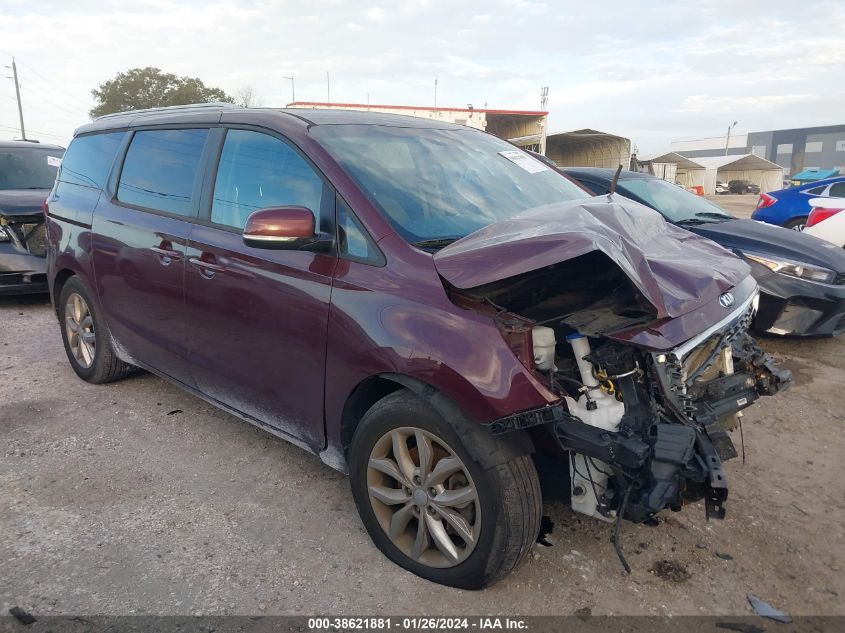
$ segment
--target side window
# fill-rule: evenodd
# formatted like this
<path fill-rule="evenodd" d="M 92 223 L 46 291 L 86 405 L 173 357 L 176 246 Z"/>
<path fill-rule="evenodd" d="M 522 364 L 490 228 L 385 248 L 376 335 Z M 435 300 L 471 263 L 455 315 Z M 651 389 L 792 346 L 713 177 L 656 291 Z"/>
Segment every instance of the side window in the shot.
<path fill-rule="evenodd" d="M 192 195 L 201 155 L 208 132 L 206 129 L 184 129 L 180 130 L 156 130 L 135 132 L 127 152 L 118 186 L 117 199 L 122 202 L 164 212 L 186 216 L 192 215 Z"/>
<path fill-rule="evenodd" d="M 832 197 L 841 198 L 845 198 L 845 182 L 838 182 L 831 185 L 828 196 Z"/>
<path fill-rule="evenodd" d="M 813 188 L 804 191 L 805 194 L 813 196 L 822 195 L 827 187 L 827 185 Z"/>
<path fill-rule="evenodd" d="M 260 132 L 232 129 L 227 132 L 219 164 L 215 183 L 211 213 L 211 222 L 237 228 L 243 228 L 249 215 L 255 210 L 268 207 L 295 205 L 307 207 L 314 213 L 317 226 L 321 225 L 320 211 L 324 187 L 323 180 L 313 169 L 291 146 L 275 137 Z"/>
<path fill-rule="evenodd" d="M 104 187 L 114 159 L 125 136 L 125 131 L 76 137 L 64 154 L 58 177 L 58 181 L 100 189 Z"/>
<path fill-rule="evenodd" d="M 337 195 L 337 224 L 338 250 L 341 257 L 378 266 L 382 266 L 385 262 L 382 254 L 360 222 L 342 198 Z"/>

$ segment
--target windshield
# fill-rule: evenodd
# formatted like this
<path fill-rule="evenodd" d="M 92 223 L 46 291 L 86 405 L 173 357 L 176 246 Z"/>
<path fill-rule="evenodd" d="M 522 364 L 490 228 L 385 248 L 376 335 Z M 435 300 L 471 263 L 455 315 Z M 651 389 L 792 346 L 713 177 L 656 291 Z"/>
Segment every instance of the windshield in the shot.
<path fill-rule="evenodd" d="M 631 178 L 619 180 L 617 191 L 625 196 L 627 192 L 659 211 L 665 218 L 674 223 L 682 223 L 686 221 L 719 221 L 731 219 L 730 215 L 720 207 L 699 196 L 689 192 L 678 186 L 657 178 Z"/>
<path fill-rule="evenodd" d="M 428 129 L 389 127 L 374 125 L 324 125 L 313 128 L 312 132 L 354 180 L 406 241 L 435 249 L 497 221 L 507 219 L 525 210 L 556 202 L 588 198 L 589 194 L 565 177 L 509 143 L 490 135 L 468 129 Z"/>
<path fill-rule="evenodd" d="M 51 189 L 54 183 L 57 171 L 63 151 L 59 149 L 46 149 L 34 147 L 32 148 L 0 148 L 0 190 Z"/>

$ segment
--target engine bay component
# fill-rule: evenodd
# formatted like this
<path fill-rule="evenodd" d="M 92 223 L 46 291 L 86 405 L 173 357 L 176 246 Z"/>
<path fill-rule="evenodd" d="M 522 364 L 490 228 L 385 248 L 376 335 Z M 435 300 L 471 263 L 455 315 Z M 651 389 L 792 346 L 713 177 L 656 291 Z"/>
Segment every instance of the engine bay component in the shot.
<path fill-rule="evenodd" d="M 664 509 L 679 510 L 688 503 L 704 499 L 706 518 L 723 519 L 729 486 L 722 462 L 738 455 L 730 434 L 738 425 L 740 413 L 763 395 L 771 395 L 791 385 L 790 372 L 780 369 L 746 332 L 757 307 L 753 288 L 718 322 L 674 348 L 656 351 L 625 341 L 637 338 L 629 334 L 655 318 L 638 299 L 638 294 L 615 272 L 601 268 L 580 276 L 573 293 L 560 288 L 551 298 L 547 290 L 552 278 L 519 278 L 511 286 L 495 284 L 465 300 L 495 305 L 504 323 L 518 323 L 520 327 L 499 327 L 518 355 L 523 353 L 526 339 L 532 339 L 533 363 L 526 365 L 559 400 L 539 409 L 512 414 L 487 425 L 496 434 L 548 424 L 561 449 L 568 454 L 572 510 L 605 521 L 616 521 L 613 542 L 622 561 L 628 568 L 618 544 L 619 521 L 650 522 Z M 605 282 L 605 296 L 596 290 L 597 281 Z M 601 257 L 583 260 L 600 266 Z"/>

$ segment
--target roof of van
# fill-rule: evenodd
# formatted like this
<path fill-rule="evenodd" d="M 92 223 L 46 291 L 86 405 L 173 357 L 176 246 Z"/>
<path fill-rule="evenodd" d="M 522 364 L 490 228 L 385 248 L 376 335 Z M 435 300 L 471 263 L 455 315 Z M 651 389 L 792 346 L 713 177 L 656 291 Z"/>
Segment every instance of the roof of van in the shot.
<path fill-rule="evenodd" d="M 310 125 L 331 125 L 346 124 L 377 125 L 399 127 L 449 129 L 466 129 L 466 126 L 416 117 L 360 110 L 338 109 L 286 108 L 244 108 L 228 103 L 205 103 L 138 110 L 133 110 L 105 115 L 97 118 L 91 123 L 80 127 L 76 133 L 137 125 L 143 125 L 145 120 L 158 119 L 157 123 L 164 119 L 169 123 L 179 123 L 181 118 L 196 121 L 198 117 L 241 112 L 268 115 L 292 116 Z"/>

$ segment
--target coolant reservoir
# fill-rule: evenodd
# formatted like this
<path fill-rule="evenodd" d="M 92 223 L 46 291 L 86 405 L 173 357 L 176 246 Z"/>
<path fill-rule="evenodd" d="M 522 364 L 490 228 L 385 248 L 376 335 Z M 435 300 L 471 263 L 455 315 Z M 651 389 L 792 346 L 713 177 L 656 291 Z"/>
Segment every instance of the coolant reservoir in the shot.
<path fill-rule="evenodd" d="M 604 520 L 613 520 L 610 515 L 599 511 L 600 502 L 599 498 L 607 492 L 608 475 L 611 471 L 610 467 L 603 462 L 574 453 L 570 460 L 571 490 L 571 507 L 575 511 Z M 624 412 L 624 404 L 597 388 L 589 391 L 590 399 L 582 393 L 577 400 L 566 395 L 565 400 L 571 414 L 586 424 L 613 432 L 617 431 Z M 584 357 L 590 354 L 589 339 L 579 334 L 567 335 L 567 341 L 572 345 L 581 376 L 584 386 L 595 387 L 599 384 L 592 372 L 592 366 Z"/>
<path fill-rule="evenodd" d="M 534 326 L 532 330 L 533 350 L 534 364 L 537 369 L 544 371 L 548 371 L 554 369 L 555 352 L 556 342 L 555 334 L 553 328 L 542 326 Z"/>

